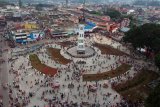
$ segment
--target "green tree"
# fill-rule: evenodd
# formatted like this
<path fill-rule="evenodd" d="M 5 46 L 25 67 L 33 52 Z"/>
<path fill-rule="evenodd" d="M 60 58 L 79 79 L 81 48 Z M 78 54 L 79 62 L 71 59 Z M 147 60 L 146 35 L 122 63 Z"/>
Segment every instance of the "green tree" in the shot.
<path fill-rule="evenodd" d="M 114 9 L 107 9 L 107 11 L 102 12 L 105 14 L 103 15 L 108 15 L 109 16 L 114 20 L 121 18 L 121 13 L 118 11 Z"/>
<path fill-rule="evenodd" d="M 145 107 L 160 107 L 160 83 L 150 94 L 146 100 L 145 103 Z"/>
<path fill-rule="evenodd" d="M 156 65 L 159 69 L 160 71 L 160 54 L 157 54 L 155 57 L 155 63 Z M 160 91 L 160 90 L 159 89 L 159 91 Z"/>
<path fill-rule="evenodd" d="M 97 11 L 92 11 L 88 13 L 93 14 L 98 16 L 101 16 L 101 13 Z"/>
<path fill-rule="evenodd" d="M 157 53 L 160 51 L 160 25 L 158 24 L 149 24 L 149 23 L 138 27 L 134 27 L 129 30 L 125 35 L 123 38 L 124 42 L 128 42 L 132 44 L 134 48 L 145 48 L 145 47 L 149 50 L 154 52 Z"/>
<path fill-rule="evenodd" d="M 41 11 L 43 7 L 43 4 L 37 4 L 35 8 L 36 10 Z"/>

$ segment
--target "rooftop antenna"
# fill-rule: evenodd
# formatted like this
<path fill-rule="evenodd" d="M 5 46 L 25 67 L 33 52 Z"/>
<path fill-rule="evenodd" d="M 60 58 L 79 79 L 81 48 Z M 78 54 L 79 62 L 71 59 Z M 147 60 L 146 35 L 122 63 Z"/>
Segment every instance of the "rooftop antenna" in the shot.
<path fill-rule="evenodd" d="M 83 18 L 85 18 L 85 4 L 86 0 L 84 0 L 83 3 Z"/>
<path fill-rule="evenodd" d="M 21 8 L 22 6 L 22 1 L 20 0 L 18 0 L 19 7 Z"/>
<path fill-rule="evenodd" d="M 68 0 L 66 0 L 66 7 L 68 7 Z"/>

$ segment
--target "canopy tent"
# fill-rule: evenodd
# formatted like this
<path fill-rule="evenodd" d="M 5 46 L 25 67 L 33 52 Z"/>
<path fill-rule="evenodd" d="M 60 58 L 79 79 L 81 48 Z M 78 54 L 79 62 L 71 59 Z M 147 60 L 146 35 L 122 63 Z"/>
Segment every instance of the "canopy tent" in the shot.
<path fill-rule="evenodd" d="M 98 87 L 97 86 L 92 84 L 93 85 L 89 84 L 88 87 L 89 90 L 92 91 L 97 91 Z"/>
<path fill-rule="evenodd" d="M 60 83 L 58 81 L 54 81 L 53 86 L 51 87 L 55 88 L 59 88 L 60 87 Z"/>

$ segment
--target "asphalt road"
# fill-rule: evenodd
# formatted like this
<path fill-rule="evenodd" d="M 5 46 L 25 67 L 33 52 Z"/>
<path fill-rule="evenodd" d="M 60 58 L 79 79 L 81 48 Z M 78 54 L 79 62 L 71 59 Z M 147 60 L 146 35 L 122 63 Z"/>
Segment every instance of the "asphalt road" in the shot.
<path fill-rule="evenodd" d="M 0 71 L 0 86 L 1 90 L 0 88 L 1 92 L 3 104 L 3 107 L 8 107 L 9 103 L 9 94 L 8 89 L 4 89 L 2 86 L 2 84 L 6 83 L 4 84 L 8 83 L 8 75 L 9 71 L 7 70 L 9 70 L 8 65 L 8 52 L 2 52 L 2 58 L 6 61 L 0 65 L 1 70 Z M 3 41 L 0 43 L 1 47 L 2 50 L 7 48 L 6 40 L 5 42 L 2 36 L 3 35 L 0 35 L 0 39 Z"/>

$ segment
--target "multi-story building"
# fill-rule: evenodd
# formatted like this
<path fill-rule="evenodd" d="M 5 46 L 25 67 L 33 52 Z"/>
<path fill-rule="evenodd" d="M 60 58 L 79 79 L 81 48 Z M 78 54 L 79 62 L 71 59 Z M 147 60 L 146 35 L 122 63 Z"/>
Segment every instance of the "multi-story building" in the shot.
<path fill-rule="evenodd" d="M 39 40 L 43 38 L 44 38 L 44 32 L 38 31 L 32 31 L 31 33 L 27 35 L 27 41 L 34 41 Z"/>
<path fill-rule="evenodd" d="M 19 32 L 14 32 L 13 35 L 13 39 L 17 42 L 15 43 L 20 43 L 24 44 L 27 43 L 27 36 L 28 34 L 27 33 Z"/>
<path fill-rule="evenodd" d="M 44 38 L 44 32 L 38 31 L 33 31 L 29 33 L 27 32 L 15 32 L 11 31 L 13 32 L 9 35 L 9 39 L 15 41 L 17 43 L 25 44 L 31 41 L 34 41 L 39 40 L 43 38 Z"/>
<path fill-rule="evenodd" d="M 1 16 L 0 17 L 0 26 L 4 27 L 5 25 L 6 27 L 7 23 L 5 19 L 5 17 Z"/>
<path fill-rule="evenodd" d="M 36 22 L 28 22 L 24 24 L 24 28 L 27 29 L 38 29 L 38 24 L 37 26 Z"/>

